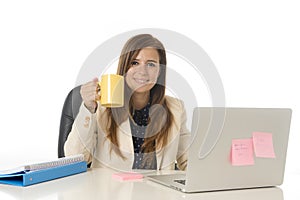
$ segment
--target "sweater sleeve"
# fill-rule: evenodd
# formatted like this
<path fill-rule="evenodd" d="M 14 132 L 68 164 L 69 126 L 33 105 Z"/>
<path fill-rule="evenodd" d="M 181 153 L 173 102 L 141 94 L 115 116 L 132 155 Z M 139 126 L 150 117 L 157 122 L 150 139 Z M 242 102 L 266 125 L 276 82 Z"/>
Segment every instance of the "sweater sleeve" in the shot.
<path fill-rule="evenodd" d="M 82 103 L 80 107 L 79 112 L 77 116 L 74 121 L 72 128 L 64 145 L 65 156 L 66 155 L 67 156 L 79 154 L 83 154 L 86 162 L 91 164 L 93 152 L 96 144 L 97 136 L 97 124 L 96 113 L 94 114 L 90 113 L 83 103 Z"/>

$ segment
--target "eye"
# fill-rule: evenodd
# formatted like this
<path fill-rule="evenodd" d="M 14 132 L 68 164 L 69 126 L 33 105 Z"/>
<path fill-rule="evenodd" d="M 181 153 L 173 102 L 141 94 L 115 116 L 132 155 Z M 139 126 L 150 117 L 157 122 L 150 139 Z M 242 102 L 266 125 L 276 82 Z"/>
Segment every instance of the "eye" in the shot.
<path fill-rule="evenodd" d="M 133 66 L 137 66 L 139 63 L 136 61 L 132 61 L 131 64 Z"/>
<path fill-rule="evenodd" d="M 150 62 L 146 64 L 148 65 L 146 66 L 151 67 L 155 67 L 157 65 L 154 63 Z"/>

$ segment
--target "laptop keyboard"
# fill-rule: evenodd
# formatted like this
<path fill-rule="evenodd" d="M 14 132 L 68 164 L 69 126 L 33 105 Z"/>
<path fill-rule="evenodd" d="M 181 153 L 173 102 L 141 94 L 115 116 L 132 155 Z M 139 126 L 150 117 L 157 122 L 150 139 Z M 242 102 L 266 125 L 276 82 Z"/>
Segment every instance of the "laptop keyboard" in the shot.
<path fill-rule="evenodd" d="M 179 180 L 175 180 L 173 181 L 184 185 L 185 185 L 186 180 L 180 179 Z"/>

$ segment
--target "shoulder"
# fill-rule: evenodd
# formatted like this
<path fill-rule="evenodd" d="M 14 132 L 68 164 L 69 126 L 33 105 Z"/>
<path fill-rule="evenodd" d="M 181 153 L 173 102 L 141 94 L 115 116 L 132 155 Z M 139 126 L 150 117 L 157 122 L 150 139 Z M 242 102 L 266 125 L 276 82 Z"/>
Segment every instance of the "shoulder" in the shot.
<path fill-rule="evenodd" d="M 169 108 L 173 113 L 184 112 L 184 105 L 183 101 L 177 98 L 169 96 L 166 95 L 165 97 L 167 105 Z"/>
<path fill-rule="evenodd" d="M 165 98 L 168 104 L 172 105 L 173 106 L 182 106 L 183 102 L 183 101 L 177 98 L 169 96 L 166 95 Z"/>

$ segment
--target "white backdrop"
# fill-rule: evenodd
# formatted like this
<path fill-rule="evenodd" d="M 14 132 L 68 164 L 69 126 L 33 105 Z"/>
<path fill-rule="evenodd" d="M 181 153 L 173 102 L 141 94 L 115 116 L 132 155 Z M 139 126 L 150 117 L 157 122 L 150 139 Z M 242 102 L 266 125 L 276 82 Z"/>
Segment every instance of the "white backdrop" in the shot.
<path fill-rule="evenodd" d="M 167 29 L 181 33 L 198 43 L 208 54 L 217 68 L 222 79 L 225 90 L 227 106 L 260 107 L 288 107 L 293 109 L 293 115 L 288 153 L 287 168 L 287 173 L 300 173 L 299 150 L 300 136 L 300 96 L 299 88 L 300 82 L 298 70 L 300 66 L 300 11 L 300 7 L 296 0 L 275 0 L 265 1 L 261 0 L 243 1 L 238 0 L 218 1 L 213 0 L 204 2 L 198 1 L 170 1 L 154 0 L 143 3 L 139 1 L 62 1 L 54 0 L 45 2 L 36 0 L 18 1 L 1 1 L 0 6 L 0 119 L 1 123 L 0 136 L 0 168 L 6 167 L 7 163 L 12 164 L 39 159 L 46 160 L 56 158 L 57 154 L 57 145 L 60 117 L 64 100 L 70 89 L 74 87 L 78 73 L 83 63 L 90 53 L 103 42 L 120 33 L 141 28 L 160 28 Z"/>

